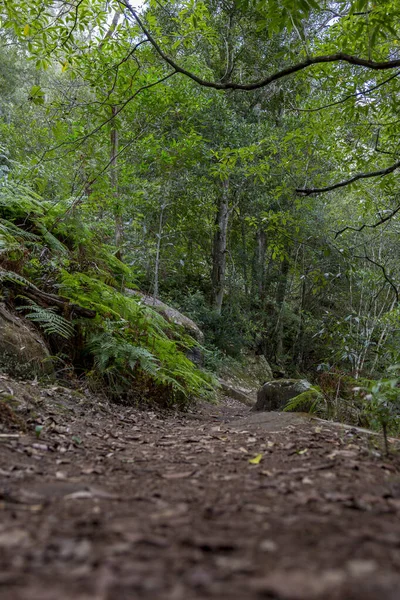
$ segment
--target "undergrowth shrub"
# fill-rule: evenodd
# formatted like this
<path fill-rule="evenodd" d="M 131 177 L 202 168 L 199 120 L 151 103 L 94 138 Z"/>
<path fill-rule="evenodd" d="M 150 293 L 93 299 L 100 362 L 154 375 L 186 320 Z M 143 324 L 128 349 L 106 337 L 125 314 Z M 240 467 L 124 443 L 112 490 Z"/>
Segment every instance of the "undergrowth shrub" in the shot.
<path fill-rule="evenodd" d="M 141 386 L 144 379 L 152 379 L 158 387 L 156 392 L 165 397 L 165 389 L 170 393 L 172 402 L 185 403 L 193 397 L 198 396 L 213 399 L 215 381 L 211 375 L 196 368 L 186 356 L 184 352 L 197 344 L 190 336 L 179 336 L 176 328 L 155 311 L 141 303 L 139 298 L 124 295 L 109 286 L 82 273 L 70 273 L 63 271 L 61 289 L 63 294 L 81 306 L 95 310 L 97 314 L 96 318 L 83 324 L 86 330 L 87 350 L 93 357 L 97 372 L 105 379 L 114 395 L 123 393 L 127 396 L 133 396 L 140 391 L 137 387 L 138 383 L 138 372 L 142 371 Z"/>
<path fill-rule="evenodd" d="M 70 353 L 71 361 L 80 365 L 95 387 L 107 388 L 112 397 L 127 400 L 154 400 L 166 404 L 186 405 L 195 396 L 213 400 L 216 382 L 212 375 L 197 368 L 185 355 L 188 350 L 198 344 L 190 337 L 183 334 L 154 310 L 142 304 L 139 298 L 123 295 L 124 287 L 136 288 L 136 277 L 134 271 L 115 256 L 116 249 L 99 238 L 98 232 L 81 222 L 68 201 L 53 204 L 44 200 L 29 188 L 11 181 L 0 185 L 0 290 L 9 284 L 12 288 L 7 297 L 52 339 L 59 336 L 67 341 L 62 347 L 64 365 L 66 352 Z M 71 322 L 71 314 L 60 314 L 60 308 L 47 305 L 42 306 L 23 296 L 23 289 L 28 288 L 60 294 L 77 305 L 94 310 L 97 314 L 94 319 L 81 318 Z"/>
<path fill-rule="evenodd" d="M 210 307 L 203 293 L 199 291 L 190 295 L 185 298 L 181 299 L 179 308 L 197 323 L 205 335 L 205 344 L 218 362 L 218 350 L 230 357 L 239 359 L 244 349 L 249 348 L 253 346 L 256 333 L 255 327 L 252 321 L 246 313 L 235 303 L 228 296 L 220 314 L 217 311 Z M 226 326 L 229 321 L 229 327 Z"/>
<path fill-rule="evenodd" d="M 381 430 L 383 434 L 386 454 L 389 454 L 389 442 L 388 438 L 389 434 L 396 435 L 400 434 L 400 388 L 399 365 L 395 365 L 388 369 L 391 376 L 374 381 L 365 381 L 354 388 L 354 392 L 361 398 L 363 405 L 363 412 L 368 421 L 368 426 L 373 429 Z"/>

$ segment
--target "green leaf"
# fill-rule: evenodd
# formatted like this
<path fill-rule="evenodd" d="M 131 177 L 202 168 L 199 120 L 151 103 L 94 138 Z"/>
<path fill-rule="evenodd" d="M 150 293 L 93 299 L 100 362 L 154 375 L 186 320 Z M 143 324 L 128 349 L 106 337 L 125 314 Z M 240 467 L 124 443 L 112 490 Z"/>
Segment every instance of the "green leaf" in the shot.
<path fill-rule="evenodd" d="M 39 439 L 42 431 L 44 427 L 43 425 L 36 425 L 35 430 L 35 434 L 37 439 Z"/>
<path fill-rule="evenodd" d="M 41 87 L 39 85 L 35 85 L 31 87 L 30 93 L 28 99 L 37 105 L 43 105 L 45 101 L 45 94 Z"/>

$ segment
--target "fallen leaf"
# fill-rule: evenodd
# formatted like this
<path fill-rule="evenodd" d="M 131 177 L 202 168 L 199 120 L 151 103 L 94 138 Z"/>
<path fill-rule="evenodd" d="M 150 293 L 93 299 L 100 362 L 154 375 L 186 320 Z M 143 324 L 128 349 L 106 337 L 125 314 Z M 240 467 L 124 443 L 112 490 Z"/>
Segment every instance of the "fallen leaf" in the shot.
<path fill-rule="evenodd" d="M 31 447 L 37 450 L 47 451 L 49 448 L 47 444 L 37 443 L 33 443 Z"/>
<path fill-rule="evenodd" d="M 91 491 L 87 490 L 79 490 L 77 491 L 66 495 L 63 497 L 67 500 L 89 499 L 93 498 L 93 494 Z"/>
<path fill-rule="evenodd" d="M 316 600 L 328 595 L 331 590 L 336 589 L 342 584 L 345 579 L 346 575 L 343 571 L 331 569 L 317 573 L 299 570 L 278 570 L 263 578 L 255 579 L 250 582 L 251 588 L 261 594 L 293 600 L 311 600 L 315 598 Z"/>
<path fill-rule="evenodd" d="M 161 474 L 162 478 L 171 480 L 178 479 L 182 479 L 191 477 L 195 472 L 194 470 L 190 470 L 192 471 L 174 472 L 168 472 Z"/>
<path fill-rule="evenodd" d="M 253 504 L 248 504 L 250 505 L 246 505 L 246 509 L 247 509 L 256 514 L 268 514 L 271 512 L 271 508 L 269 506 Z M 268 529 L 269 527 L 270 526 L 266 523 L 263 524 L 263 529 Z"/>
<path fill-rule="evenodd" d="M 258 454 L 258 455 L 251 459 L 249 459 L 249 463 L 251 464 L 258 465 L 262 459 L 263 457 L 263 455 L 262 454 Z"/>
<path fill-rule="evenodd" d="M 313 483 L 313 482 L 309 477 L 305 477 L 302 479 L 302 483 L 308 485 L 312 485 Z"/>
<path fill-rule="evenodd" d="M 23 529 L 17 528 L 7 530 L 0 532 L 0 548 L 5 548 L 20 547 L 25 544 L 29 541 L 29 535 L 27 531 Z"/>

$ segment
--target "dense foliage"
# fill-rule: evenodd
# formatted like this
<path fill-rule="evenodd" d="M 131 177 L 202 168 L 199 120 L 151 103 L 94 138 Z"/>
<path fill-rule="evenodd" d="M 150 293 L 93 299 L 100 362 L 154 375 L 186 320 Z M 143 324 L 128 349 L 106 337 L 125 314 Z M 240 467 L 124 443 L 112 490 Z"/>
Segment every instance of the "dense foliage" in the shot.
<path fill-rule="evenodd" d="M 166 2 L 150 0 L 137 8 L 127 0 L 30 0 L 11 0 L 1 5 L 0 128 L 1 165 L 0 230 L 0 259 L 3 271 L 13 271 L 48 292 L 52 287 L 78 304 L 96 311 L 97 318 L 78 323 L 85 350 L 78 358 L 66 349 L 77 368 L 105 378 L 117 393 L 146 375 L 143 390 L 151 383 L 188 395 L 209 392 L 210 379 L 192 366 L 181 351 L 192 341 L 179 337 L 160 317 L 124 293 L 132 285 L 172 304 L 196 320 L 206 333 L 207 361 L 214 368 L 226 354 L 240 359 L 245 351 L 263 353 L 272 364 L 290 374 L 306 373 L 323 387 L 329 377 L 334 391 L 346 377 L 378 379 L 400 361 L 399 316 L 399 154 L 397 130 L 400 90 L 400 8 L 395 0 L 263 0 Z M 27 302 L 31 317 L 67 336 L 70 325 L 43 314 Z"/>

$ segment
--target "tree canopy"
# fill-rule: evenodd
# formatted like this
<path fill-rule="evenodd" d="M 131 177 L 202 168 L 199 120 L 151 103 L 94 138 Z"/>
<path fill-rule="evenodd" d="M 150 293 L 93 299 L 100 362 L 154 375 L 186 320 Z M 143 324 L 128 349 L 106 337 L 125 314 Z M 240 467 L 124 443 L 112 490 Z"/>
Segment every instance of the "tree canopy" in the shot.
<path fill-rule="evenodd" d="M 1 187 L 0 210 L 0 262 L 3 281 L 15 285 L 19 276 L 47 293 L 62 292 L 70 301 L 97 314 L 93 321 L 77 323 L 82 351 L 73 358 L 74 368 L 99 374 L 119 391 L 137 380 L 144 390 L 150 381 L 187 396 L 212 392 L 212 376 L 196 369 L 183 353 L 193 343 L 125 292 L 133 287 L 171 304 L 193 318 L 205 332 L 205 365 L 214 372 L 228 356 L 239 361 L 246 352 L 261 353 L 277 368 L 291 374 L 307 373 L 317 379 L 323 375 L 378 378 L 399 360 L 398 312 L 399 288 L 399 155 L 397 130 L 400 92 L 400 7 L 396 1 L 238 0 L 171 2 L 152 0 L 138 5 L 128 0 L 8 0 L 0 5 L 0 111 Z"/>

